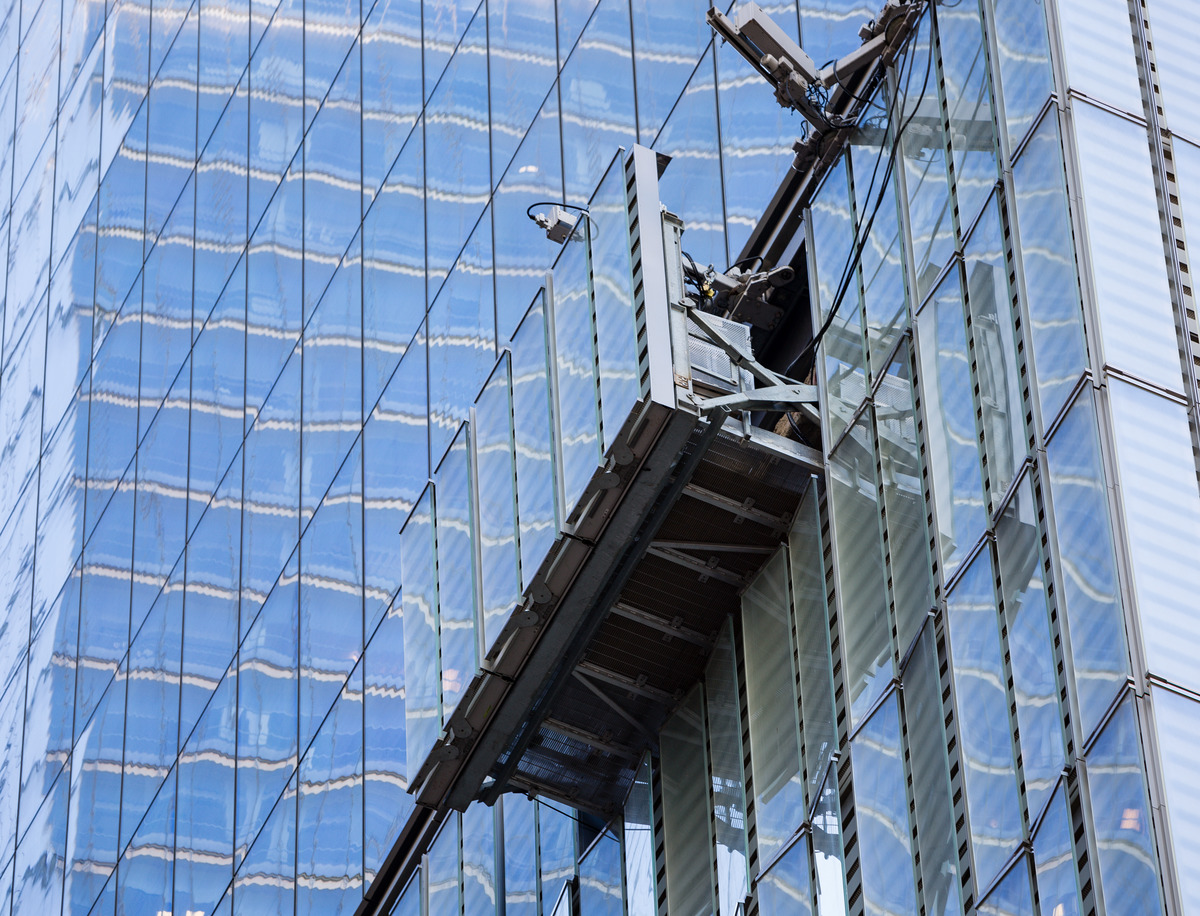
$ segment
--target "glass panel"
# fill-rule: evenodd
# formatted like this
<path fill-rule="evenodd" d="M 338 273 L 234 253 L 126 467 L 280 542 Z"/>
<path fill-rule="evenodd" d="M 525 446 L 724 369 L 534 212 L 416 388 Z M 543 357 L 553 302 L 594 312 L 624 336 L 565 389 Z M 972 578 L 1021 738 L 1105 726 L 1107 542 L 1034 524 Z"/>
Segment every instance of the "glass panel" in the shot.
<path fill-rule="evenodd" d="M 490 99 L 492 118 L 491 136 L 493 173 L 498 179 L 507 167 L 520 141 L 552 87 L 557 70 L 555 10 L 551 3 L 522 3 L 511 0 L 487 3 Z"/>
<path fill-rule="evenodd" d="M 892 146 L 885 129 L 880 129 L 875 120 L 884 110 L 882 88 L 872 101 L 867 120 L 850 138 L 850 147 L 854 178 L 858 233 L 865 236 L 860 263 L 872 379 L 885 372 L 887 360 L 900 334 L 909 321 L 903 270 L 904 243 L 900 233 L 894 181 L 890 160 Z"/>
<path fill-rule="evenodd" d="M 667 863 L 667 898 L 670 912 L 682 916 L 706 916 L 713 912 L 709 815 L 705 753 L 703 698 L 700 690 L 695 690 L 663 727 L 659 735 L 662 766 L 663 823 L 665 852 Z"/>
<path fill-rule="evenodd" d="M 1064 787 L 1060 784 L 1054 791 L 1033 841 L 1038 896 L 1043 912 L 1057 916 L 1078 916 L 1081 910 L 1074 857 L 1073 833 Z"/>
<path fill-rule="evenodd" d="M 903 675 L 902 697 L 910 752 L 917 825 L 917 841 L 926 911 L 934 916 L 949 916 L 962 912 L 955 826 L 946 749 L 947 743 L 937 659 L 932 625 L 922 630 Z M 975 715 L 973 708 L 968 714 Z"/>
<path fill-rule="evenodd" d="M 365 651 L 364 664 L 364 786 L 364 881 L 369 883 L 391 849 L 414 806 L 413 797 L 407 793 L 405 642 L 401 600 L 398 596 L 380 623 Z"/>
<path fill-rule="evenodd" d="M 637 334 L 630 267 L 623 161 L 617 156 L 589 205 L 589 219 L 592 229 L 592 272 L 602 413 L 603 450 L 607 453 L 641 395 Z"/>
<path fill-rule="evenodd" d="M 807 220 L 810 230 L 810 282 L 821 326 L 834 316 L 822 344 L 824 359 L 826 411 L 829 425 L 829 441 L 836 441 L 849 423 L 853 412 L 866 394 L 865 359 L 863 352 L 861 322 L 857 298 L 857 282 L 853 273 L 849 276 L 854 238 L 848 183 L 844 161 L 832 168 L 811 207 Z"/>
<path fill-rule="evenodd" d="M 470 459 L 469 426 L 463 425 L 436 474 L 436 512 L 437 584 L 442 706 L 443 722 L 448 720 L 476 670 L 478 641 L 477 630 L 475 551 Z"/>
<path fill-rule="evenodd" d="M 234 879 L 233 916 L 250 916 L 257 913 L 276 913 L 295 912 L 296 901 L 295 886 L 297 843 L 297 777 L 293 774 L 237 872 Z"/>
<path fill-rule="evenodd" d="M 623 819 L 626 901 L 628 916 L 654 916 L 657 912 L 657 902 L 654 825 L 651 778 L 651 761 L 647 755 L 638 767 L 624 810 Z"/>
<path fill-rule="evenodd" d="M 795 128 L 791 111 L 780 107 L 771 93 L 764 90 L 758 74 L 733 46 L 717 42 L 718 110 L 723 155 L 726 163 L 737 162 L 737 167 L 725 169 L 726 224 L 729 249 L 734 256 L 740 251 L 790 166 L 790 145 Z M 795 16 L 782 11 L 794 9 L 791 4 L 760 4 L 793 39 L 798 39 Z"/>
<path fill-rule="evenodd" d="M 1186 5 L 1163 0 L 1155 0 L 1148 4 L 1150 24 L 1153 30 L 1152 38 L 1157 80 L 1164 97 L 1167 122 L 1173 130 L 1200 140 L 1200 66 L 1189 38 L 1189 25 L 1193 20 Z"/>
<path fill-rule="evenodd" d="M 423 102 L 421 52 L 421 12 L 419 4 L 398 0 L 382 0 L 373 5 L 365 4 L 364 8 L 369 14 L 362 33 L 362 122 L 364 195 L 369 199 L 383 181 L 386 171 L 398 156 L 415 123 Z M 409 142 L 420 142 L 418 131 Z"/>
<path fill-rule="evenodd" d="M 803 776 L 800 756 L 798 711 L 795 693 L 787 571 L 783 552 L 775 553 L 742 596 L 742 619 L 746 685 L 759 857 L 761 862 L 769 861 L 800 826 L 805 818 Z"/>
<path fill-rule="evenodd" d="M 440 690 L 441 678 L 438 654 L 438 605 L 433 490 L 431 486 L 425 490 L 401 532 L 400 554 L 403 596 L 405 705 L 408 781 L 412 782 L 437 737 L 440 726 Z"/>
<path fill-rule="evenodd" d="M 804 760 L 807 777 L 808 808 L 811 809 L 838 743 L 836 730 L 829 639 L 829 617 L 826 602 L 826 586 L 817 477 L 813 477 L 802 497 L 788 541 L 789 561 L 797 630 L 800 696 L 804 734 Z"/>
<path fill-rule="evenodd" d="M 172 853 L 175 845 L 175 809 L 176 805 L 175 774 L 173 770 L 144 818 L 135 818 L 140 821 L 130 844 L 126 850 L 118 875 L 116 894 L 116 916 L 132 916 L 169 910 L 171 903 L 174 863 Z M 122 829 L 132 830 L 131 826 Z"/>
<path fill-rule="evenodd" d="M 300 706 L 300 747 L 306 747 L 336 702 L 342 686 L 363 652 L 363 585 L 362 452 L 357 444 L 351 451 L 307 529 L 300 546 L 299 622 Z"/>
<path fill-rule="evenodd" d="M 851 742 L 851 756 L 854 772 L 854 801 L 857 814 L 864 901 L 867 911 L 914 916 L 918 912 L 911 851 L 909 847 L 910 827 L 907 809 L 904 766 L 897 701 L 894 695 L 886 699 Z"/>
<path fill-rule="evenodd" d="M 929 307 L 918 318 L 918 344 L 921 383 L 929 449 L 929 464 L 938 529 L 938 540 L 944 573 L 948 577 L 957 569 L 986 527 L 987 515 L 984 503 L 970 369 L 971 359 L 968 347 L 958 271 L 953 269 L 935 293 Z"/>
<path fill-rule="evenodd" d="M 1087 204 L 1088 231 L 1105 362 L 1177 392 L 1182 387 L 1176 330 L 1167 275 L 1155 188 L 1145 128 L 1086 104 L 1075 105 L 1075 121 L 1084 199 Z"/>
<path fill-rule="evenodd" d="M 923 300 L 953 255 L 954 247 L 953 207 L 949 190 L 937 74 L 932 51 L 932 24 L 928 17 L 921 24 L 900 68 L 904 71 L 901 91 L 904 132 L 900 142 L 905 185 L 907 189 L 910 230 L 912 235 L 916 296 L 918 302 Z"/>
<path fill-rule="evenodd" d="M 1099 454 L 1093 398 L 1089 390 L 1084 390 L 1046 447 L 1062 580 L 1061 595 L 1069 628 L 1069 642 L 1082 734 L 1089 737 L 1125 679 L 1129 664 L 1119 597 L 1108 512 L 1107 491 Z"/>
<path fill-rule="evenodd" d="M 1034 916 L 1035 912 L 1027 857 L 1021 856 L 1010 870 L 980 905 L 978 911 L 983 916 Z"/>
<path fill-rule="evenodd" d="M 902 343 L 876 391 L 874 398 L 893 598 L 897 631 L 897 645 L 902 656 L 907 650 L 933 605 L 933 597 L 924 487 L 911 380 L 910 347 L 907 341 Z"/>
<path fill-rule="evenodd" d="M 539 835 L 541 902 L 543 916 L 550 916 L 555 907 L 564 884 L 574 876 L 576 856 L 576 824 L 572 816 L 543 801 L 537 804 Z"/>
<path fill-rule="evenodd" d="M 748 893 L 747 829 L 739 694 L 732 621 L 728 621 L 721 630 L 705 675 L 705 692 L 714 808 L 719 916 L 734 916 Z"/>
<path fill-rule="evenodd" d="M 539 294 L 513 338 L 512 361 L 514 440 L 516 453 L 517 494 L 522 588 L 527 588 L 557 535 L 554 453 L 544 300 Z"/>
<path fill-rule="evenodd" d="M 804 47 L 818 64 L 843 55 L 860 45 L 856 28 L 871 18 L 877 10 L 862 0 L 798 0 Z M 782 11 L 775 16 L 782 26 L 786 27 L 790 25 Z"/>
<path fill-rule="evenodd" d="M 985 549 L 976 556 L 955 586 L 947 602 L 949 630 L 962 750 L 968 809 L 978 885 L 982 887 L 989 885 L 1022 837 L 1022 818 L 1017 784 L 1003 657 L 993 585 L 995 578 L 990 551 Z"/>
<path fill-rule="evenodd" d="M 999 197 L 993 195 L 965 247 L 964 258 L 967 303 L 970 315 L 984 439 L 984 451 L 987 461 L 986 476 L 993 509 L 1008 489 L 1027 451 L 1020 373 L 1018 366 L 1005 256 L 1005 244 L 999 209 Z"/>
<path fill-rule="evenodd" d="M 50 789 L 44 801 L 34 815 L 16 854 L 13 900 L 13 912 L 46 913 L 59 912 L 63 902 L 63 890 L 67 826 L 68 793 L 70 789 L 70 780 L 64 772 Z"/>
<path fill-rule="evenodd" d="M 599 836 L 580 864 L 579 887 L 581 916 L 623 916 L 621 843 L 612 834 L 605 832 Z"/>
<path fill-rule="evenodd" d="M 809 835 L 805 834 L 771 865 L 770 870 L 756 881 L 760 914 L 764 916 L 811 916 L 813 909 L 808 854 Z"/>
<path fill-rule="evenodd" d="M 1145 650 L 1150 671 L 1178 684 L 1200 690 L 1193 648 L 1200 643 L 1200 623 L 1194 611 L 1196 593 L 1200 592 L 1200 574 L 1189 546 L 1200 536 L 1200 504 L 1186 407 L 1115 379 L 1109 384 L 1125 521 Z"/>
<path fill-rule="evenodd" d="M 669 4 L 649 2 L 634 2 L 632 6 L 639 130 L 641 143 L 660 148 L 661 139 L 656 143 L 654 139 L 680 97 L 680 93 L 713 35 L 702 17 L 688 4 Z"/>
<path fill-rule="evenodd" d="M 426 304 L 424 235 L 425 215 L 422 132 L 416 129 L 403 149 L 363 221 L 363 334 L 364 404 L 369 409 L 387 384 L 397 364 L 408 351 L 408 342 L 419 329 Z"/>
<path fill-rule="evenodd" d="M 997 552 L 1009 653 L 1027 801 L 1031 819 L 1036 818 L 1065 763 L 1065 759 L 1054 655 L 1042 569 L 1043 562 L 1031 481 L 1027 476 L 1020 484 L 1013 500 L 996 522 Z"/>
<path fill-rule="evenodd" d="M 1087 756 L 1088 802 L 1091 807 L 1096 838 L 1100 877 L 1106 911 L 1113 915 L 1162 913 L 1154 837 L 1147 798 L 1138 727 L 1131 694 L 1127 694 Z"/>
<path fill-rule="evenodd" d="M 515 464 L 512 423 L 511 381 L 509 375 L 509 355 L 505 354 L 485 386 L 475 406 L 475 458 L 478 481 L 479 519 L 479 541 L 481 546 L 482 636 L 482 655 L 486 655 L 521 595 L 516 511 Z"/>
<path fill-rule="evenodd" d="M 428 916 L 457 916 L 461 911 L 460 884 L 460 814 L 451 811 L 438 836 L 429 848 L 427 870 L 429 883 L 428 896 Z"/>
<path fill-rule="evenodd" d="M 581 205 L 589 198 L 597 180 L 620 146 L 630 147 L 636 140 L 636 122 L 629 8 L 628 0 L 602 0 L 586 27 L 586 36 L 580 40 L 563 69 L 560 78 L 563 136 L 563 167 L 567 201 Z"/>
<path fill-rule="evenodd" d="M 1063 157 L 1056 114 L 1052 113 L 1040 122 L 1013 168 L 1016 213 L 1009 212 L 1010 221 L 1016 215 L 1020 225 L 1019 251 L 1024 267 L 1026 297 L 1030 321 L 1030 339 L 1044 426 L 1059 413 L 1087 362 L 1077 272 L 1063 168 Z"/>
<path fill-rule="evenodd" d="M 497 912 L 497 886 L 495 820 L 496 808 L 476 804 L 469 807 L 463 815 L 463 903 L 465 916 L 486 916 Z"/>
<path fill-rule="evenodd" d="M 247 235 L 247 165 L 248 83 L 244 80 L 215 127 L 201 123 L 202 142 L 208 131 L 213 131 L 196 170 L 196 263 L 194 274 L 196 284 L 194 306 L 197 315 L 207 314 L 220 295 L 223 286 L 243 252 Z M 257 220 L 279 177 L 272 174 L 269 188 L 260 194 L 262 198 L 253 215 Z M 211 97 L 203 87 L 199 95 L 202 108 Z M 204 15 L 202 34 L 211 19 L 220 17 Z M 285 246 L 299 236 L 280 239 Z M 202 65 L 201 77 L 207 72 Z"/>
<path fill-rule="evenodd" d="M 452 55 L 477 6 L 476 0 L 423 0 L 423 32 L 422 39 L 425 75 L 425 93 L 428 98 L 440 77 L 443 82 L 452 81 L 455 72 L 447 67 L 447 61 Z M 475 25 L 481 35 L 484 31 L 484 16 L 478 16 Z"/>
<path fill-rule="evenodd" d="M 482 212 L 491 188 L 490 173 L 489 113 L 487 57 L 487 14 L 476 15 L 435 90 L 434 79 L 426 78 L 426 93 L 432 92 L 426 110 L 426 144 L 432 154 L 426 158 L 427 225 L 438 229 L 427 237 L 428 294 L 433 298 Z M 435 21 L 425 18 L 423 46 L 428 77 L 437 35 L 447 21 L 444 16 Z"/>
<path fill-rule="evenodd" d="M 1200 775 L 1195 764 L 1195 736 L 1200 733 L 1200 703 L 1170 691 L 1153 688 L 1154 711 L 1171 826 L 1171 836 L 1175 854 L 1176 871 L 1184 901 L 1200 901 L 1200 873 L 1194 866 L 1200 859 Z M 1189 902 L 1185 910 L 1191 912 L 1195 907 Z"/>
<path fill-rule="evenodd" d="M 495 364 L 495 318 L 490 215 L 485 213 L 428 313 L 429 353 L 429 395 L 431 463 L 436 467 Z"/>
<path fill-rule="evenodd" d="M 1045 14 L 1036 15 L 1017 0 L 988 0 L 992 10 L 996 46 L 998 50 L 999 81 L 1002 91 L 996 95 L 1002 101 L 1010 148 L 1014 146 L 1028 131 L 1036 115 L 1053 89 L 1053 83 Z"/>
<path fill-rule="evenodd" d="M 590 227 L 581 232 L 579 238 L 568 241 L 554 268 L 553 324 L 558 384 L 557 401 L 565 510 L 573 510 L 601 459 L 598 424 L 600 406 L 595 347 L 595 321 L 590 292 Z"/>
<path fill-rule="evenodd" d="M 819 916 L 845 916 L 847 911 L 846 886 L 841 835 L 841 818 L 837 779 L 836 765 L 832 763 L 826 775 L 813 815 L 811 827 L 816 881 L 815 894 Z"/>
<path fill-rule="evenodd" d="M 894 670 L 893 651 L 888 613 L 888 602 L 881 548 L 881 534 L 870 413 L 864 412 L 830 458 L 829 487 L 839 600 L 845 644 L 847 670 L 846 678 L 853 721 L 858 723 L 885 690 Z"/>
<path fill-rule="evenodd" d="M 368 606 L 367 627 L 368 633 L 401 584 L 402 559 L 400 531 L 426 483 L 429 474 L 428 453 L 426 351 L 422 334 L 407 349 L 400 364 L 373 410 L 364 430 L 365 522 L 365 553 Z"/>
<path fill-rule="evenodd" d="M 954 180 L 960 226 L 964 229 L 972 223 L 998 177 L 992 121 L 992 110 L 986 50 L 979 5 L 942 1 L 936 6 L 945 100 L 949 117 L 949 132 Z"/>
<path fill-rule="evenodd" d="M 549 210 L 543 203 L 563 200 L 561 133 L 557 93 L 551 93 L 527 132 L 493 196 L 494 242 L 496 270 L 497 337 L 502 343 L 511 338 L 544 281 L 546 268 L 560 252 L 560 244 L 549 239 L 529 223 L 526 210 Z"/>
<path fill-rule="evenodd" d="M 1127 8 L 1118 3 L 1097 4 L 1086 0 L 1059 0 L 1059 28 L 1065 52 L 1065 62 L 1070 86 L 1139 116 L 1144 114 L 1132 38 L 1132 25 Z"/>
<path fill-rule="evenodd" d="M 711 52 L 703 57 L 654 143 L 654 150 L 673 157 L 672 166 L 665 171 L 659 183 L 661 199 L 670 204 L 670 210 L 683 218 L 687 231 L 684 247 L 700 265 L 712 264 L 720 271 L 728 259 L 724 229 L 723 201 L 714 69 Z M 688 26 L 681 27 L 675 34 L 688 35 L 701 19 L 684 4 Z M 647 113 L 640 107 L 638 111 L 643 140 L 647 142 Z M 644 85 L 644 62 L 638 59 L 639 75 L 637 85 L 641 96 Z M 646 9 L 669 9 L 672 4 L 644 3 Z M 635 37 L 635 49 L 640 58 L 644 50 Z M 640 17 L 635 14 L 635 26 Z"/>
<path fill-rule="evenodd" d="M 538 877 L 535 814 L 536 803 L 527 797 L 514 793 L 506 793 L 501 796 L 503 823 L 503 844 L 504 868 L 503 877 L 505 913 L 509 916 L 538 916 Z"/>

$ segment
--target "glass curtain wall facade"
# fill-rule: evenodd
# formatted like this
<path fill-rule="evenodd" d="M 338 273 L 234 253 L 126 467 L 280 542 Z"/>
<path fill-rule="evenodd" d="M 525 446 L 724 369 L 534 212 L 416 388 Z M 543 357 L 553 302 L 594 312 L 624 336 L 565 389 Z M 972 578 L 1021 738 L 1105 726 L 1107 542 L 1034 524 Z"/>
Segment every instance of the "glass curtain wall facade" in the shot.
<path fill-rule="evenodd" d="M 405 736 L 410 725 L 400 535 L 444 459 L 505 354 L 559 250 L 525 216 L 538 200 L 587 204 L 618 149 L 640 141 L 674 158 L 660 185 L 696 260 L 722 267 L 734 260 L 785 172 L 800 124 L 731 48 L 713 44 L 701 3 L 637 0 L 375 0 L 13 1 L 0 22 L 0 178 L 5 289 L 0 348 L 0 909 L 35 914 L 353 913 L 411 811 Z M 827 474 L 809 488 L 784 548 L 746 591 L 741 616 L 720 633 L 704 683 L 682 700 L 616 824 L 515 795 L 450 816 L 396 910 L 409 916 L 499 913 L 923 913 L 1195 913 L 1200 906 L 1194 734 L 1200 733 L 1192 547 L 1200 538 L 1195 452 L 1200 347 L 1185 231 L 1200 215 L 1200 74 L 1183 1 L 966 0 L 933 4 L 814 201 L 805 224 L 813 310 L 836 317 L 818 355 Z M 858 0 L 802 0 L 766 6 L 818 62 L 847 52 L 875 8 Z"/>

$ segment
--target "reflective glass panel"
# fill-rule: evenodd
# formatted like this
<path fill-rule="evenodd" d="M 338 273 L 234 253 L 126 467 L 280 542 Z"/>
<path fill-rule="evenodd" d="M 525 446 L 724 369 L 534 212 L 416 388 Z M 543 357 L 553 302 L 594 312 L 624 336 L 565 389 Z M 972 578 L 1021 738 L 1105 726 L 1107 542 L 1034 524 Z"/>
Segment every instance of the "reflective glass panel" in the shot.
<path fill-rule="evenodd" d="M 805 834 L 774 862 L 768 871 L 757 880 L 756 885 L 760 912 L 765 916 L 784 916 L 788 914 L 807 916 L 813 912 L 808 853 L 809 835 Z"/>
<path fill-rule="evenodd" d="M 1033 839 L 1037 890 L 1043 911 L 1066 916 L 1077 916 L 1081 911 L 1074 856 L 1073 830 L 1064 786 L 1060 784 L 1053 792 L 1044 816 Z"/>
<path fill-rule="evenodd" d="M 742 621 L 746 670 L 745 674 L 759 854 L 760 861 L 766 861 L 776 854 L 805 819 L 804 792 L 799 740 L 799 726 L 792 659 L 787 566 L 782 551 L 771 558 L 742 597 Z"/>
<path fill-rule="evenodd" d="M 1200 873 L 1193 866 L 1200 858 L 1200 776 L 1195 765 L 1194 737 L 1200 732 L 1200 703 L 1170 691 L 1156 688 L 1152 691 L 1160 754 L 1166 783 L 1166 793 L 1177 872 L 1184 900 L 1193 901 L 1200 899 Z"/>
<path fill-rule="evenodd" d="M 401 532 L 400 549 L 404 630 L 405 688 L 405 709 L 408 780 L 413 780 L 436 738 L 440 727 L 441 676 L 438 654 L 438 608 L 435 534 L 434 527 L 434 492 L 432 487 L 425 490 Z"/>
<path fill-rule="evenodd" d="M 438 612 L 442 707 L 443 721 L 448 720 L 476 670 L 478 642 L 477 633 L 475 546 L 475 521 L 472 504 L 469 427 L 463 425 L 436 473 L 436 540 Z"/>
<path fill-rule="evenodd" d="M 663 824 L 665 853 L 667 860 L 667 897 L 671 912 L 686 916 L 705 916 L 713 912 L 709 819 L 703 704 L 702 693 L 696 689 L 660 731 L 663 789 Z"/>
<path fill-rule="evenodd" d="M 705 692 L 714 812 L 717 863 L 718 915 L 736 916 L 736 911 L 748 892 L 746 811 L 739 697 L 732 620 L 722 628 L 705 675 Z"/>

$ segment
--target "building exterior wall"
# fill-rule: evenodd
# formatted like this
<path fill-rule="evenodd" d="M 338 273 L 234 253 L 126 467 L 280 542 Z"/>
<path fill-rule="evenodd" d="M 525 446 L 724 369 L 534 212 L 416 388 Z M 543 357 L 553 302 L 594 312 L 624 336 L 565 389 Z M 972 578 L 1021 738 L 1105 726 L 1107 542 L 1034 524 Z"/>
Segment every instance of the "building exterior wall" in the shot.
<path fill-rule="evenodd" d="M 6 279 L 0 357 L 0 905 L 18 913 L 353 913 L 411 810 L 406 734 L 420 718 L 405 669 L 435 663 L 443 695 L 460 687 L 459 669 L 420 653 L 404 625 L 400 534 L 453 445 L 560 252 L 525 217 L 538 200 L 587 204 L 619 149 L 640 141 L 674 158 L 660 184 L 697 262 L 731 263 L 785 172 L 800 124 L 731 48 L 713 44 L 701 3 L 616 0 L 135 3 L 14 1 L 0 27 L 0 182 Z M 1200 683 L 1190 662 L 1200 505 L 1195 466 L 1198 334 L 1185 231 L 1200 211 L 1200 100 L 1185 3 L 1149 0 L 1132 20 L 1124 2 L 966 0 L 929 11 L 805 220 L 810 282 L 818 318 L 837 311 L 819 358 L 827 474 L 809 488 L 783 551 L 768 563 L 718 644 L 703 686 L 682 702 L 616 825 L 516 795 L 450 817 L 396 913 L 686 913 L 797 912 L 1193 913 L 1200 905 L 1194 736 L 1200 729 Z M 853 48 L 870 4 L 806 0 L 767 7 L 819 62 Z"/>

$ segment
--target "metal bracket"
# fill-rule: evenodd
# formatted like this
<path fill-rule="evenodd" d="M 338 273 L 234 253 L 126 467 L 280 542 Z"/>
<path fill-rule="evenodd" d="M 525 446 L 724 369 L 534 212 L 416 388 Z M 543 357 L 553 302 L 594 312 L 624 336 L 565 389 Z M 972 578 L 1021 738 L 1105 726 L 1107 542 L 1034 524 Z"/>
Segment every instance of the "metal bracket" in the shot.
<path fill-rule="evenodd" d="M 723 351 L 737 367 L 746 369 L 758 380 L 768 386 L 788 386 L 796 383 L 791 380 L 779 375 L 761 364 L 748 352 L 726 337 L 718 326 L 713 323 L 707 314 L 697 309 L 693 308 L 688 310 L 688 317 L 704 334 L 712 343 Z"/>
<path fill-rule="evenodd" d="M 771 386 L 727 395 L 700 400 L 697 405 L 702 413 L 729 412 L 736 410 L 790 410 L 797 409 L 802 405 L 817 404 L 817 387 L 809 385 L 792 384 Z"/>

